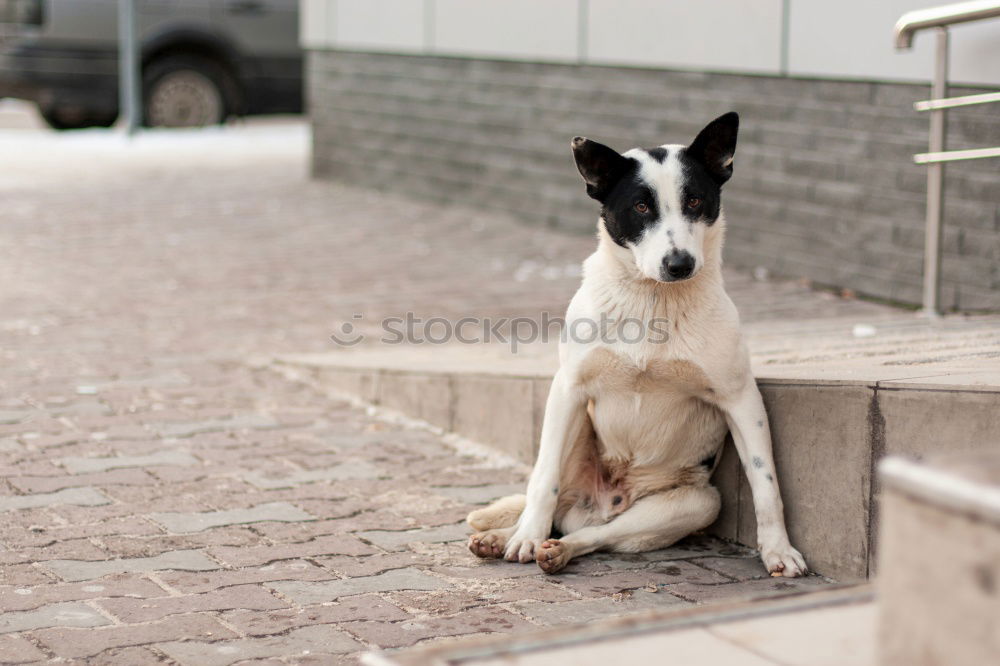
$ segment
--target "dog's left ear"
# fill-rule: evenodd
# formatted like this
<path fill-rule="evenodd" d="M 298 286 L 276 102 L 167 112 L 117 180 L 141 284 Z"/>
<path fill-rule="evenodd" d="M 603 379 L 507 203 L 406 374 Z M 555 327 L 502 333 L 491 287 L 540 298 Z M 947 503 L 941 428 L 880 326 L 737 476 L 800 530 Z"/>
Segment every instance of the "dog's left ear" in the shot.
<path fill-rule="evenodd" d="M 589 196 L 603 203 L 605 199 L 619 179 L 627 166 L 628 160 L 616 151 L 609 147 L 581 136 L 573 137 L 571 144 L 574 156 L 578 169 L 586 184 L 586 191 Z"/>
<path fill-rule="evenodd" d="M 686 150 L 688 156 L 703 164 L 720 186 L 731 177 L 733 170 L 732 166 L 735 152 L 739 122 L 738 114 L 734 112 L 729 112 L 715 119 L 704 128 Z"/>

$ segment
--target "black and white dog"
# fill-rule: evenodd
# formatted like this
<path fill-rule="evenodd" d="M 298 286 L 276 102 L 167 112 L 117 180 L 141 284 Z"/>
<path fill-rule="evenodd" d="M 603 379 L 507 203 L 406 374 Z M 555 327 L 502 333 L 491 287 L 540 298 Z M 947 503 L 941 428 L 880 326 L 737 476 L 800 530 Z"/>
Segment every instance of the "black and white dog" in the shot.
<path fill-rule="evenodd" d="M 566 326 L 571 330 L 605 321 L 664 322 L 662 339 L 572 336 L 560 344 L 560 366 L 548 396 L 538 457 L 524 495 L 511 496 L 470 514 L 467 520 L 476 531 L 468 547 L 478 556 L 537 563 L 547 573 L 559 571 L 573 558 L 600 549 L 629 553 L 662 548 L 714 522 L 720 508 L 720 493 L 708 482 L 729 429 L 749 480 L 758 521 L 759 548 L 768 572 L 792 577 L 807 572 L 803 557 L 788 541 L 773 460 L 768 421 L 740 331 L 738 313 L 723 287 L 721 256 L 725 228 L 720 189 L 732 174 L 738 126 L 737 113 L 727 113 L 706 126 L 689 146 L 673 145 L 619 152 L 583 137 L 573 138 L 572 149 L 588 195 L 602 204 L 597 251 L 584 262 L 584 278 L 567 311 Z M 550 539 L 554 526 L 564 536 Z"/>

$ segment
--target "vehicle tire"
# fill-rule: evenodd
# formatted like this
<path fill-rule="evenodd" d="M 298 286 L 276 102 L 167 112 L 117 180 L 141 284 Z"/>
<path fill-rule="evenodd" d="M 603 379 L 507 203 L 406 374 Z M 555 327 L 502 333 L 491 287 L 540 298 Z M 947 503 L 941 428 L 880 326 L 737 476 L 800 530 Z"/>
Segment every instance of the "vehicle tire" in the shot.
<path fill-rule="evenodd" d="M 236 108 L 237 87 L 234 79 L 224 66 L 212 59 L 193 55 L 169 55 L 154 60 L 144 67 L 143 77 L 144 114 L 145 124 L 152 127 L 197 127 L 222 123 Z"/>
<path fill-rule="evenodd" d="M 53 129 L 61 131 L 83 129 L 97 127 L 111 127 L 117 120 L 118 112 L 102 112 L 83 109 L 78 107 L 53 105 L 49 106 L 43 106 L 39 105 L 38 110 L 44 121 Z"/>

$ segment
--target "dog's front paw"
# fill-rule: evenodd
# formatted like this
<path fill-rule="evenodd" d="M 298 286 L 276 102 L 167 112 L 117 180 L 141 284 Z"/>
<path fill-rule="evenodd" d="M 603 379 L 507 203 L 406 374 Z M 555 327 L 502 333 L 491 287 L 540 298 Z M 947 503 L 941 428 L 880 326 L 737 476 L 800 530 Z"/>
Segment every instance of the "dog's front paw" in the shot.
<path fill-rule="evenodd" d="M 547 539 L 540 544 L 536 551 L 536 560 L 539 566 L 545 573 L 552 574 L 562 570 L 569 562 L 571 558 L 570 549 L 558 539 Z"/>
<path fill-rule="evenodd" d="M 504 554 L 505 543 L 503 533 L 497 530 L 487 531 L 488 532 L 477 533 L 470 536 L 468 546 L 470 551 L 479 558 L 499 558 Z"/>
<path fill-rule="evenodd" d="M 546 536 L 536 537 L 522 534 L 519 529 L 508 541 L 504 556 L 506 560 L 514 562 L 527 563 L 535 561 L 536 554 L 545 540 Z"/>
<path fill-rule="evenodd" d="M 769 547 L 761 546 L 761 557 L 768 571 L 772 576 L 795 577 L 804 575 L 809 571 L 802 555 L 786 541 Z"/>

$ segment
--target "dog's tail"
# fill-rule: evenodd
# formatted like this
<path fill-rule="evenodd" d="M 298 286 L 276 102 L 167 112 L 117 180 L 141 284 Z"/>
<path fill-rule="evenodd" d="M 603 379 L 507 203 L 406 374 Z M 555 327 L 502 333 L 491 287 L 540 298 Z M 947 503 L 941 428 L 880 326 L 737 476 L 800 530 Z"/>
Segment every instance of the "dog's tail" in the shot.
<path fill-rule="evenodd" d="M 523 493 L 502 498 L 487 507 L 473 511 L 467 517 L 468 524 L 476 531 L 483 531 L 514 526 L 525 507 L 526 497 Z"/>

